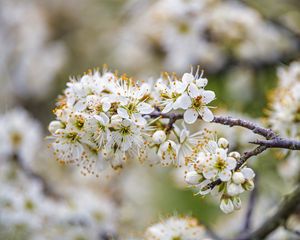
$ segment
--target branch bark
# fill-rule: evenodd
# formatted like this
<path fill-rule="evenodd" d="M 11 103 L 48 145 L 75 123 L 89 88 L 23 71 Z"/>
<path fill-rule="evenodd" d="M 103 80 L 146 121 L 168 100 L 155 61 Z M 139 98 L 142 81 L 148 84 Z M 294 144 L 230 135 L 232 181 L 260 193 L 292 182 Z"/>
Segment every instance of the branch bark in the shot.
<path fill-rule="evenodd" d="M 231 117 L 215 116 L 212 122 L 215 123 L 226 125 L 230 127 L 237 126 L 245 128 L 253 132 L 254 133 L 264 137 L 267 140 L 258 140 L 249 143 L 255 144 L 269 148 L 281 148 L 295 150 L 300 150 L 300 141 L 284 138 L 279 137 L 272 129 L 265 128 L 260 126 L 255 123 L 240 119 Z M 180 119 L 183 119 L 183 114 L 169 113 L 163 113 L 157 111 L 148 115 L 152 118 L 156 118 L 160 117 L 170 119 L 167 127 L 169 131 L 175 122 Z"/>
<path fill-rule="evenodd" d="M 267 139 L 271 139 L 276 137 L 276 133 L 271 130 L 273 129 L 264 128 L 254 123 L 244 120 L 231 117 L 217 116 L 215 116 L 212 122 L 217 123 L 224 125 L 230 126 L 231 127 L 235 126 L 239 126 L 247 129 L 252 131 L 254 133 L 262 136 L 266 138 Z M 162 113 L 158 111 L 156 111 L 148 115 L 152 118 L 158 118 L 158 117 L 170 119 L 170 122 L 174 123 L 176 121 L 180 119 L 183 119 L 183 114 L 169 113 Z"/>
<path fill-rule="evenodd" d="M 275 138 L 270 140 L 259 140 L 252 142 L 251 143 L 265 146 L 269 148 L 283 148 L 293 150 L 300 150 L 300 141 L 289 139 L 282 138 L 278 137 Z"/>

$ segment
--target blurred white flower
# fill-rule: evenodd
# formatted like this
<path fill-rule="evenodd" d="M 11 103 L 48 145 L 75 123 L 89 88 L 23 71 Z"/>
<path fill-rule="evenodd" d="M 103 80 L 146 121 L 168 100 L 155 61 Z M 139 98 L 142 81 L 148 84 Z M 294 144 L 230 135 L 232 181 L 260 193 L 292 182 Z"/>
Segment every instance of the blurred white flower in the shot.
<path fill-rule="evenodd" d="M 145 235 L 145 240 L 172 240 L 176 239 L 189 240 L 193 240 L 206 239 L 208 240 L 205 228 L 198 224 L 196 219 L 186 217 L 186 218 L 172 217 L 159 223 L 151 226 L 146 230 Z"/>
<path fill-rule="evenodd" d="M 33 163 L 42 143 L 42 132 L 40 124 L 27 113 L 24 109 L 20 108 L 16 108 L 0 116 L 0 155 L 3 160 L 9 160 L 15 157 L 15 156 L 19 159 L 24 163 L 29 166 Z"/>

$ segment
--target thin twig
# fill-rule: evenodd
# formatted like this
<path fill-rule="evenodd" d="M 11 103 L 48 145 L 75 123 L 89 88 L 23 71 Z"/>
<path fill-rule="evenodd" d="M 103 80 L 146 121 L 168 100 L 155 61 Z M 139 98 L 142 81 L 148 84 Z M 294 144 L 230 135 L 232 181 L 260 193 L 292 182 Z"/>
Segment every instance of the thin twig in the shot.
<path fill-rule="evenodd" d="M 224 125 L 230 126 L 231 127 L 235 126 L 239 126 L 247 129 L 250 130 L 256 134 L 260 135 L 266 138 L 267 139 L 271 139 L 276 137 L 276 133 L 274 132 L 270 129 L 262 127 L 254 123 L 244 120 L 236 118 L 230 117 L 219 116 L 215 116 L 212 122 L 217 123 Z M 148 115 L 152 118 L 156 118 L 160 117 L 164 118 L 171 119 L 173 120 L 173 124 L 176 120 L 183 119 L 183 114 L 169 113 L 162 113 L 158 111 L 156 111 Z"/>
<path fill-rule="evenodd" d="M 239 126 L 250 130 L 254 133 L 264 137 L 267 140 L 257 140 L 250 143 L 259 145 L 263 147 L 270 148 L 281 148 L 295 150 L 300 150 L 300 141 L 292 139 L 282 138 L 278 136 L 272 129 L 262 127 L 255 123 L 248 121 L 236 118 L 220 116 L 215 116 L 212 122 L 232 127 L 235 126 Z M 183 118 L 183 114 L 169 113 L 162 113 L 157 111 L 148 115 L 152 118 L 160 117 L 169 119 L 169 124 L 168 122 L 167 130 L 171 129 L 173 124 L 178 120 Z M 258 149 L 266 150 L 262 148 Z"/>
<path fill-rule="evenodd" d="M 267 139 L 271 139 L 276 137 L 276 133 L 271 129 L 261 127 L 255 123 L 248 121 L 236 118 L 219 116 L 215 116 L 212 122 L 217 123 L 224 125 L 231 126 L 229 127 L 238 126 L 251 130 L 254 133 L 262 136 L 266 138 Z"/>
<path fill-rule="evenodd" d="M 278 137 L 275 138 L 270 140 L 257 140 L 253 142 L 249 142 L 251 143 L 261 145 L 263 145 L 269 148 L 282 148 L 294 150 L 300 150 L 300 141 L 290 139 L 286 139 Z"/>
<path fill-rule="evenodd" d="M 245 152 L 241 157 L 237 164 L 236 168 L 234 169 L 236 170 L 240 169 L 244 164 L 250 157 L 255 156 L 261 153 L 267 149 L 268 148 L 264 146 L 260 146 L 249 152 Z M 221 184 L 223 182 L 219 179 L 216 180 L 206 186 L 205 189 L 212 189 L 216 186 Z"/>

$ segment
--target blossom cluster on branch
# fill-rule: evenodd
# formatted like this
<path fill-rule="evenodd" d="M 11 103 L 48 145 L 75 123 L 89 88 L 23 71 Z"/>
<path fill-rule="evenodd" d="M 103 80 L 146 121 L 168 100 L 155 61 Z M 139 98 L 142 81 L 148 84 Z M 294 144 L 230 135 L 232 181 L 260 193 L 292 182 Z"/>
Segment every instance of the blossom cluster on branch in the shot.
<path fill-rule="evenodd" d="M 229 142 L 224 137 L 214 142 L 215 134 L 207 129 L 192 133 L 189 126 L 199 119 L 209 122 L 215 120 L 209 105 L 215 98 L 215 92 L 205 89 L 208 81 L 198 69 L 179 77 L 174 74 L 163 73 L 153 84 L 133 80 L 125 75 L 120 76 L 109 71 L 104 67 L 102 73 L 97 70 L 88 72 L 78 79 L 71 78 L 63 95 L 59 97 L 57 107 L 54 111 L 57 118 L 49 124 L 49 130 L 52 134 L 54 154 L 59 162 L 66 163 L 75 163 L 81 167 L 83 174 L 95 174 L 100 177 L 100 171 L 110 166 L 115 169 L 121 168 L 130 159 L 134 159 L 151 164 L 160 163 L 163 167 L 172 164 L 180 167 L 184 165 L 189 166 L 189 170 L 186 176 L 187 183 L 200 189 L 199 193 L 205 194 L 212 189 L 207 186 L 215 181 L 221 181 L 217 189 L 221 197 L 221 209 L 227 213 L 240 208 L 241 204 L 239 194 L 254 187 L 253 180 L 255 173 L 249 168 L 235 168 L 240 158 L 240 153 L 228 151 Z M 181 125 L 175 123 L 177 116 L 182 116 L 183 120 Z M 148 156 L 157 154 L 156 158 Z"/>

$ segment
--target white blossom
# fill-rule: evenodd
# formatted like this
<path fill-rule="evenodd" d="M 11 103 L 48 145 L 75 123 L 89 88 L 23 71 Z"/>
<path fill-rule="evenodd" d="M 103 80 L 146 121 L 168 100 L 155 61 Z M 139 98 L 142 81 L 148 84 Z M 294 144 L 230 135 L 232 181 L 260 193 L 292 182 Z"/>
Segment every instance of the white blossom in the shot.
<path fill-rule="evenodd" d="M 160 223 L 155 224 L 151 226 L 146 230 L 145 237 L 146 240 L 171 240 L 175 239 L 190 240 L 195 240 L 207 238 L 205 228 L 197 224 L 196 219 L 190 218 L 186 218 L 172 217 L 165 220 Z"/>

